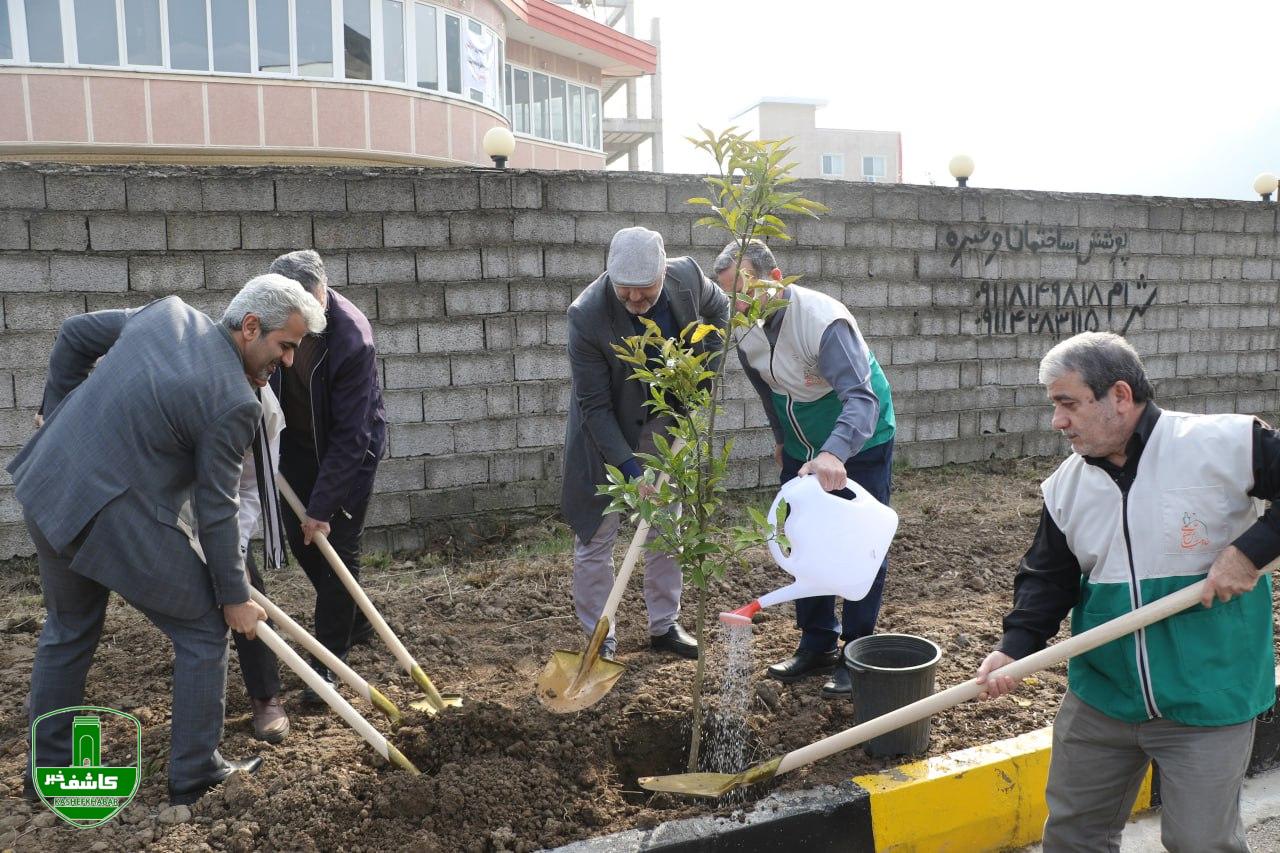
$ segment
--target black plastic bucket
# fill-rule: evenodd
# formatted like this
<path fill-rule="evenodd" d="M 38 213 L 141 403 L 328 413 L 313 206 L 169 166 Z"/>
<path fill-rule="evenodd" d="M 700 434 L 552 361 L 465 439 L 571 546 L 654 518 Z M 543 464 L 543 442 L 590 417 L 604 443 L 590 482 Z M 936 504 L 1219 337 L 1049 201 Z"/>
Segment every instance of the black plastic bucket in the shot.
<path fill-rule="evenodd" d="M 936 666 L 942 653 L 939 647 L 925 638 L 902 634 L 881 634 L 864 637 L 850 642 L 844 647 L 843 662 L 850 674 L 856 723 L 861 724 L 931 695 L 934 691 Z M 928 747 L 931 718 L 924 718 L 864 743 L 864 750 L 871 756 L 889 756 L 924 753 Z"/>

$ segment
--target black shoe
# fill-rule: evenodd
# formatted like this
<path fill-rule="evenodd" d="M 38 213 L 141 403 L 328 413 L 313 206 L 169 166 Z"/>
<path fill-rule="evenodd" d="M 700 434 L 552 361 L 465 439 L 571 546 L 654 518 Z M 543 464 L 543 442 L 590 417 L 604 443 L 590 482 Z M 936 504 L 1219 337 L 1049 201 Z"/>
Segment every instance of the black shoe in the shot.
<path fill-rule="evenodd" d="M 599 651 L 599 657 L 605 660 L 614 661 L 616 657 L 616 649 L 611 647 L 603 646 Z"/>
<path fill-rule="evenodd" d="M 839 661 L 839 651 L 822 653 L 800 649 L 790 659 L 771 665 L 767 669 L 767 676 L 786 683 L 794 682 L 813 674 L 827 674 Z"/>
<path fill-rule="evenodd" d="M 314 690 L 308 684 L 304 688 L 301 698 L 302 704 L 313 706 L 323 706 L 327 705 L 324 699 Z M 337 687 L 337 679 L 335 674 L 327 667 L 313 663 L 313 667 L 330 686 Z"/>
<path fill-rule="evenodd" d="M 837 699 L 848 698 L 851 694 L 851 679 L 848 669 L 842 665 L 838 665 L 834 670 L 831 677 L 822 688 L 821 695 L 825 698 Z"/>
<path fill-rule="evenodd" d="M 223 782 L 235 772 L 255 774 L 263 762 L 261 756 L 254 756 L 250 758 L 237 760 L 228 760 L 225 765 L 212 775 L 193 784 L 185 786 L 180 789 L 169 785 L 169 805 L 191 805 L 212 788 Z"/>
<path fill-rule="evenodd" d="M 674 624 L 663 635 L 651 636 L 651 649 L 670 652 L 682 657 L 690 659 L 697 659 L 699 651 L 696 639 L 690 635 L 678 624 Z"/>
<path fill-rule="evenodd" d="M 23 779 L 22 798 L 28 802 L 34 803 L 39 801 L 39 797 L 35 789 L 32 778 L 24 773 Z"/>

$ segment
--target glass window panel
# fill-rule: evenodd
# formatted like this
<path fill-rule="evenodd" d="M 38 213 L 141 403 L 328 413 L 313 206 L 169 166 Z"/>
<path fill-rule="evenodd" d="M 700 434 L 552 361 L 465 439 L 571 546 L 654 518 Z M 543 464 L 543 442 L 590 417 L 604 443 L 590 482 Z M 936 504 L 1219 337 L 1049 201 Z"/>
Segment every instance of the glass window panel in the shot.
<path fill-rule="evenodd" d="M 209 66 L 205 6 L 204 0 L 168 0 L 168 19 L 170 54 L 170 67 L 175 69 L 208 70 Z"/>
<path fill-rule="evenodd" d="M 383 72 L 385 81 L 405 82 L 405 52 L 403 3 L 398 0 L 383 0 L 382 6 L 383 22 Z"/>
<path fill-rule="evenodd" d="M 530 114 L 530 85 L 529 72 L 522 69 L 513 69 L 513 128 L 516 132 L 531 133 Z"/>
<path fill-rule="evenodd" d="M 509 89 L 509 75 L 496 73 L 497 71 L 506 67 L 505 62 L 504 43 L 495 37 L 496 47 L 496 59 L 494 65 L 495 73 L 491 74 L 492 88 L 490 95 L 490 102 L 496 109 L 502 101 L 504 92 Z"/>
<path fill-rule="evenodd" d="M 513 122 L 512 99 L 512 87 L 511 80 L 512 70 L 509 65 L 504 65 L 504 112 L 509 122 Z"/>
<path fill-rule="evenodd" d="M 460 19 L 453 16 L 445 15 L 446 79 L 446 87 L 448 91 L 458 94 L 462 94 L 462 81 L 461 28 Z"/>
<path fill-rule="evenodd" d="M 257 33 L 258 67 L 260 71 L 275 73 L 291 73 L 292 69 L 290 60 L 288 0 L 255 0 Z"/>
<path fill-rule="evenodd" d="M 439 69 L 437 39 L 437 11 L 435 7 L 419 4 L 415 8 L 415 18 L 416 32 L 415 36 L 417 75 L 417 85 L 423 89 L 439 90 Z"/>
<path fill-rule="evenodd" d="M 583 132 L 583 100 L 581 87 L 571 85 L 568 90 L 569 102 L 568 120 L 569 124 L 569 141 L 575 144 L 581 145 L 584 139 Z"/>
<path fill-rule="evenodd" d="M 102 65 L 119 65 L 118 35 L 115 0 L 75 0 L 74 6 L 77 47 L 77 62 L 81 64 Z"/>
<path fill-rule="evenodd" d="M 567 108 L 566 81 L 558 78 L 551 78 L 550 113 L 552 137 L 555 141 L 562 142 L 567 141 Z"/>
<path fill-rule="evenodd" d="M 296 30 L 298 71 L 299 75 L 329 77 L 333 75 L 332 12 L 330 0 L 296 0 Z"/>
<path fill-rule="evenodd" d="M 464 81 L 463 88 L 468 97 L 476 102 L 496 106 L 496 94 L 495 80 L 497 68 L 497 39 L 476 21 L 468 19 L 465 37 L 465 61 L 463 67 Z"/>
<path fill-rule="evenodd" d="M 159 0 L 124 0 L 127 63 L 134 65 L 146 65 L 159 66 L 163 64 Z"/>
<path fill-rule="evenodd" d="M 882 156 L 865 156 L 862 158 L 863 164 L 863 172 L 864 176 L 869 177 L 882 178 L 885 174 L 885 158 Z"/>
<path fill-rule="evenodd" d="M 535 72 L 532 76 L 533 84 L 532 117 L 532 131 L 534 135 L 543 138 L 550 138 L 550 131 L 548 114 L 549 90 L 549 81 L 546 75 Z"/>
<path fill-rule="evenodd" d="M 63 62 L 62 34 L 58 3 L 47 0 L 25 0 L 25 10 L 29 57 L 32 62 Z"/>
<path fill-rule="evenodd" d="M 214 69 L 218 71 L 248 73 L 251 69 L 249 46 L 249 17 L 247 0 L 219 0 L 211 4 L 212 18 L 213 50 Z"/>
<path fill-rule="evenodd" d="M 588 136 L 587 144 L 598 150 L 602 149 L 600 114 L 600 98 L 598 90 L 586 88 Z"/>
<path fill-rule="evenodd" d="M 369 0 L 344 0 L 344 34 L 345 75 L 347 79 L 372 80 L 372 70 L 371 34 L 372 30 Z"/>
<path fill-rule="evenodd" d="M 13 44 L 7 3 L 0 3 L 0 59 L 13 59 Z"/>

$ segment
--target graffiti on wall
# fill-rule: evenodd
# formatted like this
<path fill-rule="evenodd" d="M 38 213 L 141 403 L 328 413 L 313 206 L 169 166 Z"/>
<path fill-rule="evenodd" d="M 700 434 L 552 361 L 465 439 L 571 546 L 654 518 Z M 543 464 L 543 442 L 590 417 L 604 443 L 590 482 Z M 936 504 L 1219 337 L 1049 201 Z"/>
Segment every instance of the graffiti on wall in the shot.
<path fill-rule="evenodd" d="M 989 265 L 999 251 L 1038 253 L 1043 252 L 1073 253 L 1079 266 L 1089 264 L 1095 257 L 1105 255 L 1116 256 L 1129 246 L 1128 232 L 1115 233 L 1110 229 L 1093 230 L 1087 237 L 1069 229 L 1065 232 L 1061 226 L 1032 226 L 1025 221 L 1021 226 L 1013 225 L 994 226 L 983 224 L 966 233 L 953 228 L 948 230 L 944 238 L 947 246 L 953 250 L 951 266 L 958 264 L 967 249 L 985 254 L 983 265 Z"/>
<path fill-rule="evenodd" d="M 1157 299 L 1158 287 L 1145 280 L 1126 280 L 1111 282 L 1048 281 L 1021 283 L 984 280 L 977 286 L 975 295 L 979 303 L 979 313 L 975 319 L 976 333 L 990 335 L 1036 334 L 1057 337 L 1068 336 L 1086 331 L 1113 331 L 1124 336 L 1135 320 L 1141 318 Z"/>

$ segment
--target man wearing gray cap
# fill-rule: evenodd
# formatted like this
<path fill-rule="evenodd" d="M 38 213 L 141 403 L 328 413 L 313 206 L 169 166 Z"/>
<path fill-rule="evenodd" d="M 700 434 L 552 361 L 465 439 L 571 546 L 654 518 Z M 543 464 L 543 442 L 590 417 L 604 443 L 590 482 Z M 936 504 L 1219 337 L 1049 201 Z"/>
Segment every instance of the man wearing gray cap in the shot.
<path fill-rule="evenodd" d="M 618 513 L 604 515 L 609 499 L 596 493 L 597 486 L 607 483 L 605 464 L 614 465 L 631 479 L 644 473 L 635 453 L 638 449 L 653 452 L 652 434 L 669 423 L 651 416 L 644 404 L 649 390 L 643 383 L 629 380 L 631 367 L 619 361 L 612 347 L 624 338 L 644 332 L 640 317 L 655 321 L 667 337 L 677 338 L 681 329 L 694 322 L 728 327 L 729 300 L 689 257 L 667 259 L 661 235 L 642 226 L 620 229 L 611 240 L 606 271 L 579 295 L 568 310 L 568 349 L 572 381 L 564 460 L 562 510 L 575 533 L 573 591 L 576 614 L 589 635 L 602 612 L 613 583 L 612 548 L 621 522 Z M 652 648 L 696 659 L 698 644 L 678 623 L 682 582 L 681 571 L 672 555 L 647 553 L 644 589 Z M 612 628 L 601 653 L 611 659 L 617 648 Z"/>

